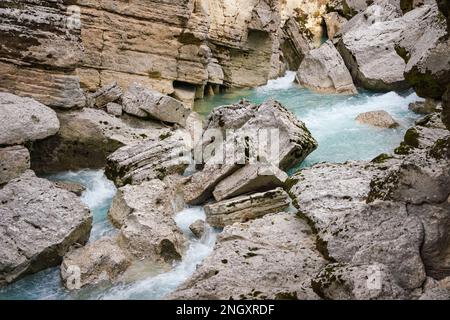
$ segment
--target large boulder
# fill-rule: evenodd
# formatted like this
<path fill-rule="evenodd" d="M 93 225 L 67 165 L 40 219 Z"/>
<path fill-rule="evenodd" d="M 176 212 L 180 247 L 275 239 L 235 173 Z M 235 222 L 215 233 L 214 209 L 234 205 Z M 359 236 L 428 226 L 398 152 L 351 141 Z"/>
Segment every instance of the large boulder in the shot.
<path fill-rule="evenodd" d="M 235 300 L 244 299 L 319 299 L 311 287 L 311 280 L 320 270 L 326 264 L 326 260 L 317 252 L 315 245 L 315 237 L 307 223 L 303 220 L 290 213 L 278 213 L 245 223 L 239 223 L 226 227 L 219 237 L 214 251 L 197 269 L 192 277 L 167 298 L 174 299 L 231 299 Z"/>
<path fill-rule="evenodd" d="M 290 202 L 289 195 L 280 188 L 269 191 L 242 196 L 209 204 L 205 206 L 205 212 L 207 216 L 207 222 L 214 227 L 222 228 L 237 222 L 246 222 L 253 219 L 259 218 L 267 214 L 284 211 L 289 208 Z"/>
<path fill-rule="evenodd" d="M 197 220 L 189 226 L 189 229 L 192 233 L 197 239 L 201 239 L 205 234 L 207 227 L 206 221 L 198 219 L 200 220 Z"/>
<path fill-rule="evenodd" d="M 356 94 L 357 90 L 353 83 L 352 77 L 339 53 L 336 49 L 331 41 L 329 40 L 318 48 L 310 51 L 305 57 L 299 67 L 296 78 L 299 84 L 316 91 L 325 92 L 351 94 Z"/>
<path fill-rule="evenodd" d="M 398 122 L 396 122 L 388 112 L 381 110 L 377 111 L 371 111 L 359 114 L 356 118 L 356 119 L 359 123 L 366 124 L 377 127 L 386 128 L 394 128 L 399 126 Z"/>
<path fill-rule="evenodd" d="M 168 133 L 171 129 L 151 121 L 145 121 L 135 118 L 127 117 L 117 118 L 100 109 L 84 108 L 83 110 L 57 113 L 61 127 L 57 135 L 35 142 L 31 151 L 33 169 L 38 172 L 55 172 L 69 170 L 77 170 L 81 168 L 105 168 L 107 157 L 122 146 L 133 144 L 148 139 L 155 138 Z"/>
<path fill-rule="evenodd" d="M 15 178 L 16 178 L 30 168 L 30 155 L 28 149 L 22 146 L 12 146 L 10 147 L 0 148 L 0 185 L 4 184 Z"/>
<path fill-rule="evenodd" d="M 421 222 L 425 232 L 421 252 L 422 258 L 427 270 L 427 274 L 437 279 L 441 279 L 450 275 L 450 266 L 449 261 L 450 243 L 447 233 L 450 223 L 450 205 L 448 201 L 450 190 L 450 134 L 444 127 L 438 116 L 434 115 L 433 118 L 429 116 L 407 132 L 401 149 L 405 155 L 400 163 L 390 166 L 380 174 L 373 178 L 371 182 L 367 201 L 372 202 L 380 199 L 405 204 L 409 215 L 418 218 Z"/>
<path fill-rule="evenodd" d="M 350 162 L 345 164 L 320 164 L 308 169 L 300 171 L 293 179 L 299 179 L 289 192 L 293 195 L 300 211 L 314 226 L 318 233 L 320 250 L 328 257 L 338 263 L 363 264 L 369 264 L 379 263 L 384 264 L 393 275 L 396 283 L 404 289 L 411 290 L 421 286 L 425 278 L 425 269 L 420 255 L 420 251 L 424 234 L 422 224 L 417 217 L 408 215 L 406 204 L 395 202 L 379 201 L 368 204 L 366 202 L 370 188 L 370 181 L 378 172 L 376 165 L 363 162 Z"/>
<path fill-rule="evenodd" d="M 406 80 L 415 90 L 419 96 L 437 99 L 440 99 L 446 88 L 446 84 L 450 83 L 450 59 L 448 52 L 450 49 L 450 40 L 446 39 L 446 28 L 445 21 L 442 20 L 442 15 L 435 5 L 426 5 L 408 12 L 402 19 L 407 22 L 408 27 L 403 29 L 399 39 L 396 44 L 396 49 L 405 61 L 406 65 L 404 72 Z"/>
<path fill-rule="evenodd" d="M 139 185 L 128 185 L 118 189 L 118 191 L 113 201 L 109 214 L 110 219 L 115 226 L 120 228 L 118 244 L 122 248 L 135 258 L 158 263 L 170 263 L 180 260 L 184 252 L 185 238 L 175 223 L 173 217 L 175 210 L 173 202 L 176 197 L 174 188 L 158 179 L 154 179 L 143 183 Z"/>
<path fill-rule="evenodd" d="M 408 109 L 414 112 L 414 113 L 424 115 L 433 113 L 437 111 L 439 105 L 438 101 L 437 101 L 433 99 L 427 99 L 424 101 L 417 101 L 409 104 Z"/>
<path fill-rule="evenodd" d="M 184 127 L 191 110 L 181 102 L 169 96 L 160 93 L 156 91 L 135 83 L 129 87 L 127 91 L 122 98 L 123 102 L 123 110 L 127 113 L 138 117 L 147 118 L 152 118 L 166 122 L 179 124 Z"/>
<path fill-rule="evenodd" d="M 27 142 L 43 139 L 56 134 L 61 126 L 55 112 L 51 109 L 33 99 L 21 97 L 8 93 L 0 92 L 0 145 L 8 145 L 21 144 Z"/>
<path fill-rule="evenodd" d="M 163 179 L 165 176 L 178 173 L 182 174 L 188 165 L 190 160 L 185 157 L 188 154 L 189 148 L 182 135 L 171 132 L 166 135 L 161 136 L 153 139 L 149 139 L 138 143 L 122 147 L 107 157 L 106 175 L 119 186 L 127 184 L 139 184 L 144 181 L 148 181 L 156 178 Z"/>
<path fill-rule="evenodd" d="M 218 151 L 212 158 L 203 152 L 204 169 L 194 174 L 186 183 L 185 190 L 186 201 L 190 204 L 201 204 L 210 198 L 215 187 L 223 180 L 234 173 L 245 164 L 245 159 L 241 159 L 242 155 L 246 153 L 245 149 L 248 148 L 248 153 L 254 155 L 258 148 L 258 142 L 264 146 L 263 150 L 279 151 L 268 154 L 259 154 L 263 164 L 273 164 L 283 170 L 287 170 L 298 165 L 317 147 L 317 143 L 304 124 L 278 102 L 270 100 L 260 105 L 255 105 L 246 101 L 230 106 L 225 106 L 214 109 L 206 121 L 202 142 L 196 148 L 201 147 L 203 151 L 215 146 Z M 266 132 L 270 139 L 264 141 L 254 136 L 262 131 Z M 233 138 L 226 137 L 227 130 L 235 130 Z M 235 146 L 237 139 L 243 139 L 245 143 L 241 143 Z M 276 130 L 274 136 L 270 136 L 271 130 Z M 211 132 L 215 133 L 211 137 Z M 249 137 L 247 142 L 245 137 Z"/>
<path fill-rule="evenodd" d="M 104 282 L 109 283 L 115 282 L 126 269 L 130 266 L 131 262 L 127 255 L 117 244 L 115 238 L 103 238 L 80 248 L 74 248 L 65 255 L 60 268 L 61 278 L 65 287 L 70 290 L 78 289 L 87 286 L 97 285 Z M 75 274 L 79 275 L 79 279 L 72 279 Z"/>
<path fill-rule="evenodd" d="M 342 35 L 338 41 L 337 47 L 353 77 L 354 81 L 359 85 L 367 89 L 376 90 L 399 90 L 406 89 L 408 86 L 403 73 L 405 69 L 406 63 L 397 53 L 395 49 L 396 42 L 400 37 L 401 32 L 405 26 L 403 22 L 400 18 L 400 13 L 395 7 L 388 3 L 376 4 L 369 7 L 363 12 L 359 13 L 348 22 L 341 31 Z"/>
<path fill-rule="evenodd" d="M 0 190 L 0 284 L 8 284 L 26 275 L 60 264 L 64 255 L 73 244 L 84 244 L 88 241 L 92 224 L 92 216 L 89 210 L 75 194 L 58 188 L 50 181 L 36 177 L 30 169 L 18 178 L 11 181 Z"/>
<path fill-rule="evenodd" d="M 450 193 L 450 155 L 449 151 L 450 135 L 436 114 L 421 119 L 415 127 L 409 129 L 401 146 L 396 151 L 396 155 L 382 155 L 371 162 L 351 162 L 337 165 L 321 164 L 302 171 L 293 178 L 298 180 L 291 191 L 301 212 L 313 223 L 318 232 L 323 252 L 338 263 L 348 263 L 354 265 L 380 263 L 386 266 L 398 285 L 410 294 L 423 284 L 425 273 L 439 280 L 450 274 L 449 258 L 450 246 L 447 232 L 450 221 L 448 197 Z"/>

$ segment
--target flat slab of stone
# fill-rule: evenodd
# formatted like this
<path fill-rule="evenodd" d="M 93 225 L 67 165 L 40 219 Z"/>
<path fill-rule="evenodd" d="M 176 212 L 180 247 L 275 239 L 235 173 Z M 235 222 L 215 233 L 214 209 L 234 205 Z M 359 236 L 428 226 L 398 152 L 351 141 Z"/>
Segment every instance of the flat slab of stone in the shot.
<path fill-rule="evenodd" d="M 229 198 L 252 192 L 264 191 L 279 187 L 283 187 L 288 177 L 288 176 L 285 172 L 270 164 L 249 164 L 238 170 L 220 182 L 214 189 L 213 194 L 216 201 L 220 201 Z"/>
<path fill-rule="evenodd" d="M 211 226 L 218 227 L 223 227 L 238 222 L 246 222 L 263 216 L 271 213 L 282 212 L 288 209 L 290 204 L 290 199 L 287 193 L 281 188 L 268 191 L 237 197 L 206 205 L 204 208 L 207 216 L 207 221 Z"/>
<path fill-rule="evenodd" d="M 30 168 L 30 155 L 28 149 L 22 146 L 12 146 L 10 147 L 0 148 L 0 185 L 4 184 L 15 178 L 16 178 Z"/>
<path fill-rule="evenodd" d="M 31 141 L 40 140 L 56 134 L 60 128 L 60 124 L 56 114 L 52 109 L 40 103 L 33 99 L 20 97 L 9 93 L 0 92 L 0 145 L 7 145 L 22 144 Z"/>
<path fill-rule="evenodd" d="M 64 255 L 73 244 L 84 244 L 88 241 L 92 224 L 92 216 L 90 211 L 75 194 L 58 188 L 51 182 L 45 179 L 37 178 L 33 172 L 29 170 L 18 178 L 11 181 L 0 190 L 0 285 L 10 283 L 22 277 L 60 264 Z"/>
<path fill-rule="evenodd" d="M 180 124 L 183 128 L 186 124 L 186 121 L 191 111 L 190 108 L 186 107 L 183 103 L 169 96 L 164 95 L 154 90 L 135 83 L 129 87 L 123 97 L 123 110 L 127 113 L 139 117 L 147 118 L 148 117 L 167 122 Z"/>

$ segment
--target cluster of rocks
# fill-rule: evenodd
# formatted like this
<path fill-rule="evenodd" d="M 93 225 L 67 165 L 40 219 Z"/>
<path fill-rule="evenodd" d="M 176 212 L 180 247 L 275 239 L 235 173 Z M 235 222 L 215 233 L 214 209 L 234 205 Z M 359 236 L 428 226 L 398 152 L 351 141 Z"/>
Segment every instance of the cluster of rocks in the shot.
<path fill-rule="evenodd" d="M 89 238 L 92 222 L 92 216 L 89 209 L 84 205 L 75 193 L 65 189 L 70 189 L 68 185 L 56 184 L 36 176 L 30 168 L 30 153 L 28 147 L 35 142 L 56 134 L 61 127 L 56 112 L 44 105 L 30 98 L 19 97 L 9 93 L 0 92 L 0 117 L 2 121 L 0 133 L 0 285 L 8 284 L 24 276 L 59 264 L 62 260 L 63 256 L 73 244 L 85 244 Z"/>
<path fill-rule="evenodd" d="M 372 161 L 353 161 L 342 164 L 319 164 L 307 169 L 303 169 L 285 183 L 286 192 L 281 189 L 275 190 L 272 197 L 291 197 L 296 213 L 283 212 L 283 207 L 273 208 L 276 213 L 254 220 L 238 222 L 225 227 L 211 256 L 206 259 L 189 280 L 167 298 L 174 299 L 388 299 L 448 299 L 450 293 L 448 255 L 450 244 L 448 240 L 450 182 L 450 133 L 444 126 L 438 114 L 434 113 L 419 121 L 406 135 L 401 147 L 392 155 L 383 154 Z M 221 206 L 233 218 L 234 211 L 243 210 L 249 218 L 265 208 L 249 210 L 249 200 L 240 203 L 238 199 L 206 206 L 214 220 L 226 226 L 228 216 L 215 216 Z M 256 206 L 267 199 L 256 193 L 253 197 Z"/>
<path fill-rule="evenodd" d="M 20 97 L 10 93 L 0 92 L 0 110 L 2 122 L 0 137 L 0 196 L 1 200 L 0 237 L 3 249 L 0 254 L 0 284 L 8 284 L 26 275 L 61 264 L 61 274 L 66 286 L 70 287 L 75 265 L 81 274 L 81 287 L 106 281 L 115 281 L 136 261 L 147 260 L 152 263 L 169 265 L 175 261 L 180 260 L 185 248 L 186 239 L 177 227 L 173 219 L 174 213 L 182 209 L 183 201 L 176 203 L 179 181 L 188 163 L 179 160 L 180 155 L 189 151 L 190 141 L 184 137 L 191 134 L 183 128 L 188 127 L 192 111 L 176 99 L 136 84 L 125 90 L 113 81 L 87 97 L 89 107 L 78 110 L 61 111 L 52 109 L 31 98 Z M 113 238 L 103 238 L 84 247 L 89 240 L 92 223 L 92 214 L 79 198 L 84 190 L 83 186 L 63 181 L 53 182 L 37 177 L 31 169 L 41 173 L 87 168 L 101 168 L 107 166 L 107 172 L 120 188 L 113 202 L 110 214 L 111 220 L 120 231 Z"/>
<path fill-rule="evenodd" d="M 332 0 L 327 5 L 327 13 L 322 15 L 330 39 L 317 48 L 313 48 L 302 30 L 297 32 L 299 22 L 286 22 L 288 34 L 296 36 L 297 42 L 290 41 L 290 50 L 284 50 L 293 56 L 298 52 L 296 63 L 290 63 L 289 67 L 297 70 L 297 82 L 301 85 L 316 91 L 350 94 L 358 93 L 355 85 L 362 88 L 379 91 L 404 90 L 412 87 L 422 98 L 427 98 L 426 103 L 421 103 L 411 106 L 412 110 L 421 114 L 427 114 L 439 109 L 437 100 L 442 100 L 442 115 L 444 123 L 448 124 L 448 96 L 450 77 L 449 44 L 447 31 L 448 27 L 448 9 L 442 1 L 398 1 L 380 0 L 368 2 L 364 1 Z M 395 126 L 395 121 L 388 114 L 377 114 L 363 115 L 356 120 L 376 126 L 389 127 Z M 293 27 L 297 23 L 297 27 Z"/>

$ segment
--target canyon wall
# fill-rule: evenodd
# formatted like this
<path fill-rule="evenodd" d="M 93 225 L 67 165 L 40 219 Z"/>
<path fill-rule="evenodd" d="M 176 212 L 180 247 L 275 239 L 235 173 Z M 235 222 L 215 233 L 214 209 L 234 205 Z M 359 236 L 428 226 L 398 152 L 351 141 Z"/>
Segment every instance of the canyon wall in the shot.
<path fill-rule="evenodd" d="M 91 92 L 116 80 L 125 89 L 135 81 L 175 97 L 183 94 L 200 99 L 206 93 L 216 93 L 222 85 L 228 87 L 252 87 L 264 84 L 269 80 L 284 73 L 286 59 L 280 49 L 280 42 L 286 34 L 282 32 L 282 27 L 289 16 L 300 16 L 298 23 L 306 13 L 300 10 L 300 5 L 308 14 L 303 24 L 321 36 L 320 25 L 327 0 L 226 0 L 24 0 L 19 3 L 13 0 L 4 0 L 0 5 L 0 35 L 2 40 L 0 47 L 0 89 L 21 95 L 30 96 L 54 108 L 82 108 L 86 102 L 83 91 Z"/>

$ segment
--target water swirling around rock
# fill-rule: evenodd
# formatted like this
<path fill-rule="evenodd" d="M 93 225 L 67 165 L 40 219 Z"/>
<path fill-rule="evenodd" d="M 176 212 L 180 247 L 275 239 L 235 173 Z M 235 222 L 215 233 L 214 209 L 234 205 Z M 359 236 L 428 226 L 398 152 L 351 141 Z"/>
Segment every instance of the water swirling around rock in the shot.
<path fill-rule="evenodd" d="M 269 99 L 275 99 L 279 101 L 304 122 L 319 144 L 318 149 L 308 157 L 302 166 L 308 166 L 320 162 L 344 162 L 348 160 L 370 160 L 382 153 L 393 151 L 403 139 L 405 132 L 419 117 L 408 109 L 409 103 L 421 100 L 414 92 L 410 91 L 399 93 L 394 92 L 378 93 L 360 90 L 359 94 L 354 96 L 333 94 L 320 94 L 301 87 L 294 83 L 295 72 L 287 72 L 286 76 L 278 79 L 269 81 L 267 85 L 254 89 L 239 90 L 207 98 L 196 103 L 196 110 L 205 116 L 215 107 L 234 103 L 242 97 L 256 103 L 261 103 Z M 361 113 L 374 110 L 384 110 L 391 114 L 401 125 L 395 129 L 382 129 L 370 127 L 357 123 L 354 119 Z"/>
<path fill-rule="evenodd" d="M 414 92 L 406 92 L 402 94 L 393 92 L 383 93 L 375 93 L 364 91 L 355 96 L 320 94 L 298 87 L 294 82 L 295 73 L 289 71 L 285 77 L 269 81 L 267 85 L 255 89 L 239 90 L 207 98 L 197 103 L 196 108 L 198 112 L 206 116 L 213 108 L 222 105 L 234 103 L 243 97 L 256 103 L 260 103 L 270 98 L 277 99 L 305 123 L 319 143 L 319 148 L 306 159 L 302 166 L 308 166 L 320 162 L 344 162 L 348 160 L 369 160 L 384 152 L 390 152 L 402 141 L 404 133 L 418 117 L 408 109 L 408 103 L 420 100 Z M 188 226 L 197 219 L 205 219 L 204 210 L 199 207 L 185 209 L 176 215 L 175 220 L 180 229 L 189 237 L 189 246 L 184 259 L 170 270 L 161 272 L 138 280 L 106 287 L 91 289 L 84 289 L 78 292 L 68 292 L 61 285 L 58 267 L 26 277 L 7 287 L 0 289 L 0 299 L 159 299 L 173 291 L 193 274 L 197 265 L 212 252 L 216 240 L 217 232 L 211 228 L 201 240 L 194 239 Z M 93 210 L 94 222 L 90 242 L 116 232 L 106 216 L 116 191 L 114 184 L 108 181 L 101 170 L 84 170 L 77 172 L 68 172 L 50 176 L 49 179 L 76 182 L 85 186 L 86 190 L 82 196 L 82 201 Z M 359 124 L 355 120 L 357 114 L 374 110 L 386 110 L 401 124 L 397 129 L 378 129 Z"/>

